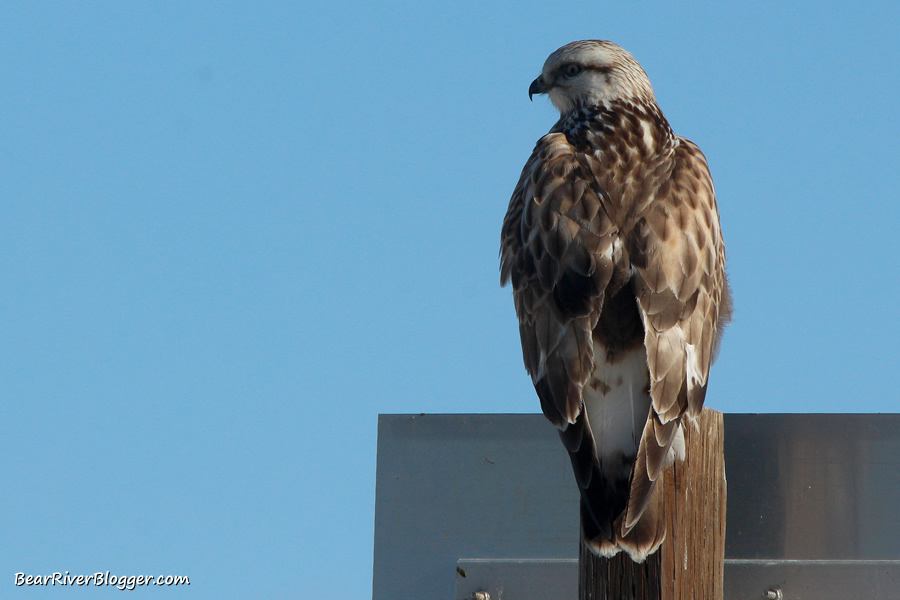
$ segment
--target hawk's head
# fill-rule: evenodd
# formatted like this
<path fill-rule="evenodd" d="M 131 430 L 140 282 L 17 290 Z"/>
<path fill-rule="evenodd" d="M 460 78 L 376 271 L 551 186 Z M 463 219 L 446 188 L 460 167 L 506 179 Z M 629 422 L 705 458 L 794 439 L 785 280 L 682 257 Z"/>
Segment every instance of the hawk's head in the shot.
<path fill-rule="evenodd" d="M 645 72 L 631 54 L 612 42 L 599 40 L 584 40 L 570 43 L 553 52 L 546 60 L 540 76 L 533 81 L 529 89 L 529 97 L 535 94 L 548 93 L 553 104 L 563 115 L 579 105 L 595 105 L 605 101 L 620 99 L 630 99 L 647 103 L 655 102 L 653 89 Z"/>

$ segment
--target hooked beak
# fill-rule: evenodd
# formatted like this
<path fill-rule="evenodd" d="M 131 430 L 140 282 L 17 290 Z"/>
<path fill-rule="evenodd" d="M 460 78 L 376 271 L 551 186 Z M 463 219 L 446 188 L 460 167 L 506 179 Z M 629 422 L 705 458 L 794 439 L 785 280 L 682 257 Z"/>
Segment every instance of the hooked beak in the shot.
<path fill-rule="evenodd" d="M 544 83 L 542 76 L 539 76 L 532 82 L 530 86 L 528 91 L 529 95 L 529 99 L 532 100 L 532 96 L 536 94 L 543 94 L 549 92 L 552 86 L 549 86 Z"/>

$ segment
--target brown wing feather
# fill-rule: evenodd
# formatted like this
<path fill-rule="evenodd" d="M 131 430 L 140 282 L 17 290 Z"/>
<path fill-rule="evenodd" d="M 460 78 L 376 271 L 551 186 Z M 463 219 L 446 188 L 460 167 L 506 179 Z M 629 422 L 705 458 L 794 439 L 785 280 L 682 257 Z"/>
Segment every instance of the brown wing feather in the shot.
<path fill-rule="evenodd" d="M 731 315 L 731 304 L 725 273 L 725 255 L 713 185 L 705 158 L 696 145 L 680 137 L 674 155 L 674 167 L 670 177 L 660 188 L 654 201 L 636 222 L 628 245 L 635 270 L 634 284 L 644 326 L 644 337 L 651 382 L 652 411 L 642 437 L 632 479 L 632 494 L 622 523 L 626 534 L 639 520 L 661 469 L 673 456 L 673 448 L 683 416 L 693 419 L 700 413 L 705 396 L 710 365 L 720 336 Z"/>
<path fill-rule="evenodd" d="M 580 156 L 562 133 L 552 133 L 542 137 L 525 167 L 512 197 L 501 235 L 501 284 L 512 280 L 526 367 L 534 382 L 546 417 L 562 430 L 574 422 L 581 411 L 581 391 L 593 368 L 593 349 L 591 333 L 597 321 L 605 290 L 614 270 L 611 247 L 616 230 L 603 210 L 600 190 L 593 185 Z"/>

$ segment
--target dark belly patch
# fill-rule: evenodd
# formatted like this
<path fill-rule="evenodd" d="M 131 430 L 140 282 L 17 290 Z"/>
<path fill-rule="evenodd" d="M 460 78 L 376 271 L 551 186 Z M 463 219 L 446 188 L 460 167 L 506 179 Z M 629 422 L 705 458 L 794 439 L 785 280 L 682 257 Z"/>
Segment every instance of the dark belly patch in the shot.
<path fill-rule="evenodd" d="M 614 364 L 620 361 L 629 351 L 644 343 L 644 331 L 639 312 L 637 300 L 633 292 L 632 286 L 630 282 L 623 286 L 611 297 L 606 298 L 597 324 L 592 333 L 594 341 L 606 348 L 605 363 Z"/>

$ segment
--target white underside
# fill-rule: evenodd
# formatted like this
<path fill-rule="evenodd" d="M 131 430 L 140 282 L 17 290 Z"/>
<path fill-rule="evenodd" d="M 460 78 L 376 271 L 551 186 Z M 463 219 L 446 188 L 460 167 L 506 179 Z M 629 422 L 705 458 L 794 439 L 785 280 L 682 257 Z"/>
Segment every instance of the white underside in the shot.
<path fill-rule="evenodd" d="M 591 379 L 583 390 L 583 401 L 594 439 L 597 455 L 606 470 L 622 465 L 622 459 L 632 459 L 636 454 L 644 426 L 647 420 L 651 404 L 649 393 L 649 373 L 645 350 L 642 344 L 613 365 L 606 364 L 606 348 L 594 342 L 594 361 L 597 366 Z M 624 467 L 626 476 L 630 470 L 630 466 Z M 590 385 L 597 380 L 603 383 L 598 385 Z"/>

